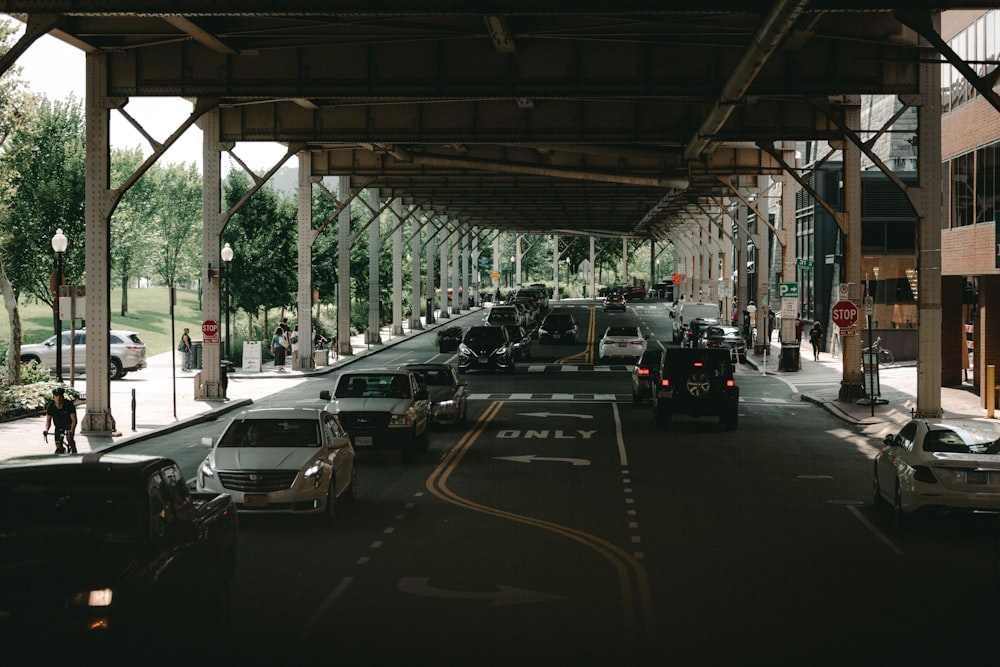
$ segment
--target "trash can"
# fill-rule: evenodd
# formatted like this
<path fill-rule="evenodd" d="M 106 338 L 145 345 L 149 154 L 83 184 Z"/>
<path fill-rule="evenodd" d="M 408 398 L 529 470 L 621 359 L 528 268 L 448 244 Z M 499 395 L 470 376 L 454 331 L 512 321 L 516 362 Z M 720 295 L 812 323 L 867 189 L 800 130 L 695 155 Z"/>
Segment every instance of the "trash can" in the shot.
<path fill-rule="evenodd" d="M 233 365 L 231 361 L 223 359 L 224 360 L 220 360 L 220 379 L 219 379 L 223 397 L 227 397 L 228 379 L 228 375 L 231 370 Z"/>
<path fill-rule="evenodd" d="M 781 350 L 779 370 L 786 371 L 798 371 L 800 368 L 800 343 L 782 343 Z"/>
<path fill-rule="evenodd" d="M 435 323 L 435 320 L 433 308 L 433 299 L 426 299 L 426 323 L 429 324 Z"/>
<path fill-rule="evenodd" d="M 193 340 L 192 343 L 190 355 L 191 367 L 193 369 L 202 369 L 202 358 L 203 344 L 201 340 Z"/>

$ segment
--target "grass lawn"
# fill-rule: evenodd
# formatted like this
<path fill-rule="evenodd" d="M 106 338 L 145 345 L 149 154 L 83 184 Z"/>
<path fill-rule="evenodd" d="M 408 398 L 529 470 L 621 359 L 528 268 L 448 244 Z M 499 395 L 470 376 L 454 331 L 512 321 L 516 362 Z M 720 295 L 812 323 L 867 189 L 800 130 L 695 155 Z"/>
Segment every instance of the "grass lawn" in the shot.
<path fill-rule="evenodd" d="M 121 289 L 111 290 L 111 328 L 137 331 L 147 346 L 147 353 L 151 355 L 171 350 L 172 330 L 168 288 L 137 288 L 128 290 L 128 312 L 125 317 L 121 317 Z M 29 304 L 21 304 L 19 309 L 23 333 L 23 344 L 41 342 L 54 334 L 53 316 L 51 308 L 47 304 L 34 302 Z M 200 340 L 202 316 L 196 291 L 176 289 L 177 303 L 174 308 L 174 340 L 178 340 L 185 326 L 191 329 L 192 338 Z M 10 338 L 9 321 L 4 315 L 0 320 L 0 336 L 4 350 L 8 346 Z M 69 330 L 69 322 L 63 321 L 63 331 Z"/>

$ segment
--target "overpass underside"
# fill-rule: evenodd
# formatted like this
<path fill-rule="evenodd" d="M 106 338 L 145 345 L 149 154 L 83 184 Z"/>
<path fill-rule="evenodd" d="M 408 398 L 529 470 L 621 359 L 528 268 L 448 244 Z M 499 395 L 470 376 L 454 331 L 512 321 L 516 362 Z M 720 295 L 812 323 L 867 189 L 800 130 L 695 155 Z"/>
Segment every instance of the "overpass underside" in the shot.
<path fill-rule="evenodd" d="M 930 358 L 940 335 L 940 181 L 939 73 L 942 51 L 935 27 L 939 10 L 993 6 L 993 1 L 870 0 L 854 2 L 812 0 L 664 2 L 625 0 L 616 3 L 500 1 L 486 5 L 471 0 L 326 3 L 252 0 L 135 2 L 107 0 L 0 1 L 0 10 L 27 22 L 26 35 L 0 62 L 4 70 L 41 34 L 51 33 L 87 51 L 87 265 L 88 377 L 105 377 L 109 317 L 108 221 L 123 191 L 195 121 L 204 132 L 204 319 L 220 320 L 220 280 L 207 280 L 220 265 L 220 236 L 231 212 L 221 210 L 221 156 L 237 141 L 276 141 L 287 145 L 299 168 L 299 310 L 309 312 L 312 240 L 330 224 L 338 230 L 342 271 L 351 239 L 348 203 L 363 188 L 368 209 L 394 214 L 401 238 L 386 239 L 398 257 L 407 242 L 425 264 L 415 271 L 414 299 L 435 286 L 433 262 L 441 259 L 441 287 L 446 284 L 448 250 L 456 276 L 495 231 L 666 240 L 710 268 L 709 253 L 734 252 L 727 238 L 731 207 L 770 191 L 782 193 L 773 230 L 782 240 L 785 275 L 794 275 L 794 192 L 803 181 L 793 142 L 823 139 L 844 152 L 844 198 L 836 219 L 847 239 L 844 274 L 854 300 L 860 300 L 860 159 L 873 128 L 860 126 L 860 96 L 889 94 L 919 111 L 920 185 L 909 192 L 920 219 L 920 359 Z M 188 97 L 193 110 L 170 138 L 153 138 L 151 159 L 125 183 L 109 183 L 109 114 L 126 112 L 130 97 Z M 336 177 L 342 213 L 337 221 L 313 221 L 308 201 L 324 177 Z M 108 381 L 88 383 L 87 431 L 112 431 Z M 939 414 L 940 369 L 920 368 L 919 412 Z M 219 345 L 204 347 L 203 398 L 220 399 Z M 861 385 L 859 370 L 845 367 L 845 399 Z M 844 358 L 857 358 L 858 350 L 847 347 Z M 417 229 L 433 228 L 423 243 Z"/>

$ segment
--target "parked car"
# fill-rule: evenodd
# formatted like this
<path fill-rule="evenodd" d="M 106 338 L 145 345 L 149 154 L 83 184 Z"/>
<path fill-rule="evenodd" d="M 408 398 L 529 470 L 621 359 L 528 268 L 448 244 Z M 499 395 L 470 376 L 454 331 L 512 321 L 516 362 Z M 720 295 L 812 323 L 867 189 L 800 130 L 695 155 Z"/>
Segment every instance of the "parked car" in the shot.
<path fill-rule="evenodd" d="M 511 305 L 494 305 L 489 311 L 485 319 L 486 324 L 493 326 L 514 325 L 520 325 L 523 321 L 522 313 L 518 309 Z"/>
<path fill-rule="evenodd" d="M 432 423 L 443 424 L 462 424 L 467 422 L 467 405 L 469 393 L 467 381 L 458 377 L 455 366 L 442 363 L 424 363 L 420 364 L 407 364 L 403 368 L 413 373 L 421 385 L 427 389 L 430 401 L 430 416 Z"/>
<path fill-rule="evenodd" d="M 504 328 L 506 329 L 514 350 L 514 356 L 519 360 L 529 359 L 531 356 L 531 350 L 532 340 L 531 335 L 523 326 L 507 325 Z"/>
<path fill-rule="evenodd" d="M 539 314 L 543 313 L 548 307 L 548 298 L 547 294 L 544 290 L 544 288 L 540 289 L 535 287 L 522 288 L 516 291 L 513 296 L 514 299 L 520 299 L 525 298 L 533 300 L 536 306 L 536 309 Z"/>
<path fill-rule="evenodd" d="M 79 652 L 84 646 L 106 659 L 105 649 L 117 651 L 110 664 L 136 660 L 134 650 L 140 643 L 201 631 L 205 618 L 222 619 L 228 614 L 229 585 L 235 569 L 238 535 L 237 512 L 231 495 L 223 493 L 190 493 L 183 473 L 174 461 L 158 456 L 89 452 L 77 455 L 16 457 L 0 462 L 0 626 L 6 664 L 63 664 L 49 660 L 48 655 L 66 653 L 71 661 L 92 662 Z M 10 658 L 24 652 L 25 659 Z"/>
<path fill-rule="evenodd" d="M 578 326 L 572 314 L 565 312 L 553 311 L 546 315 L 538 328 L 538 339 L 540 344 L 553 343 L 566 344 L 564 343 L 576 344 L 578 339 Z"/>
<path fill-rule="evenodd" d="M 626 302 L 623 296 L 619 293 L 613 293 L 608 295 L 607 295 L 604 301 L 604 311 L 606 312 L 616 310 L 623 312 L 626 312 Z"/>
<path fill-rule="evenodd" d="M 531 326 L 533 315 L 529 305 L 522 300 L 516 300 L 509 302 L 509 306 L 515 308 L 520 314 L 521 318 L 519 324 L 526 327 Z"/>
<path fill-rule="evenodd" d="M 659 384 L 654 402 L 654 421 L 657 427 L 662 429 L 668 427 L 674 415 L 681 414 L 697 417 L 717 416 L 726 430 L 736 430 L 738 422 L 739 389 L 735 382 L 734 365 L 727 352 L 719 349 L 689 348 L 671 348 L 664 352 Z"/>
<path fill-rule="evenodd" d="M 611 326 L 606 329 L 599 342 L 599 356 L 602 361 L 615 357 L 621 357 L 638 360 L 646 349 L 646 338 L 642 334 L 638 326 Z"/>
<path fill-rule="evenodd" d="M 660 374 L 662 365 L 664 350 L 658 347 L 654 349 L 647 349 L 635 365 L 632 374 L 632 392 L 633 404 L 638 405 L 645 402 L 651 402 L 655 397 L 655 393 L 659 385 Z"/>
<path fill-rule="evenodd" d="M 544 312 L 548 310 L 549 306 L 550 293 L 548 289 L 544 284 L 538 283 L 532 283 L 528 288 L 535 290 L 539 296 L 539 304 L 542 311 Z"/>
<path fill-rule="evenodd" d="M 1000 512 L 1000 432 L 990 424 L 967 421 L 913 419 L 907 422 L 898 433 L 885 435 L 883 447 L 874 461 L 873 499 L 877 507 L 888 502 L 897 522 L 923 508 Z"/>
<path fill-rule="evenodd" d="M 146 346 L 137 332 L 125 330 L 109 330 L 109 375 L 112 380 L 122 379 L 130 372 L 146 368 Z M 86 330 L 77 330 L 73 339 L 73 345 L 70 344 L 71 332 L 63 332 L 61 339 L 62 371 L 68 374 L 72 362 L 75 373 L 83 374 L 86 369 L 86 346 L 87 334 Z M 22 363 L 36 361 L 56 373 L 56 337 L 52 336 L 42 343 L 22 345 L 20 356 Z"/>
<path fill-rule="evenodd" d="M 338 378 L 333 394 L 328 390 L 319 391 L 320 399 L 329 401 L 326 409 L 339 417 L 340 424 L 349 433 L 354 450 L 393 449 L 400 451 L 406 460 L 428 451 L 429 441 L 430 403 L 428 390 L 421 386 L 415 374 L 405 369 L 374 368 L 370 369 L 344 372 Z M 479 327 L 489 329 L 495 327 Z"/>
<path fill-rule="evenodd" d="M 335 415 L 323 409 L 307 408 L 268 408 L 246 410 L 236 415 L 218 439 L 206 438 L 203 442 L 213 447 L 198 469 L 196 481 L 198 491 L 232 494 L 240 513 L 264 513 L 323 514 L 332 519 L 339 500 L 352 500 L 356 493 L 355 453 L 350 438 Z"/>
<path fill-rule="evenodd" d="M 622 295 L 627 301 L 636 300 L 644 300 L 646 296 L 646 291 L 640 286 L 630 286 L 624 288 L 622 291 Z"/>
<path fill-rule="evenodd" d="M 720 320 L 713 318 L 694 318 L 684 330 L 683 335 L 682 346 L 687 347 L 702 347 L 702 340 L 708 328 L 714 326 L 721 326 Z"/>
<path fill-rule="evenodd" d="M 540 309 L 538 305 L 537 300 L 534 296 L 519 296 L 511 303 L 516 306 L 519 305 L 525 309 L 527 323 L 525 326 L 531 327 L 536 324 L 540 316 Z"/>
<path fill-rule="evenodd" d="M 513 346 L 505 327 L 473 326 L 466 333 L 462 343 L 459 347 L 459 359 L 458 366 L 459 372 L 466 372 L 472 370 L 495 370 L 514 371 L 516 364 Z"/>
<path fill-rule="evenodd" d="M 725 349 L 731 351 L 735 350 L 739 363 L 746 363 L 747 351 L 746 341 L 738 327 L 715 325 L 710 325 L 704 329 L 704 333 L 699 340 L 700 347 Z"/>

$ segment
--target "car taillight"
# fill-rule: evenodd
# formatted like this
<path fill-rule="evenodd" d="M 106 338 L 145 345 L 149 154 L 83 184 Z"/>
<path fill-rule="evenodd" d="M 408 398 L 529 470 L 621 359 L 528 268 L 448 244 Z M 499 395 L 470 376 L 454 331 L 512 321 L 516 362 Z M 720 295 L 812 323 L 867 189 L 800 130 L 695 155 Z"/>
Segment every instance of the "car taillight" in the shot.
<path fill-rule="evenodd" d="M 660 386 L 663 387 L 668 387 L 670 386 L 670 382 L 668 378 L 663 378 L 662 380 L 661 378 Z"/>
<path fill-rule="evenodd" d="M 914 479 L 921 482 L 934 484 L 938 482 L 930 468 L 926 466 L 914 466 Z"/>
<path fill-rule="evenodd" d="M 629 343 L 631 345 L 641 345 L 643 344 L 643 340 L 639 339 L 640 340 L 634 340 Z"/>
<path fill-rule="evenodd" d="M 729 388 L 735 387 L 735 381 L 732 379 L 728 379 L 726 382 L 726 386 Z"/>
<path fill-rule="evenodd" d="M 638 368 L 636 373 L 640 376 L 647 376 L 651 373 L 650 372 L 648 368 Z"/>
<path fill-rule="evenodd" d="M 701 362 L 695 362 L 694 361 L 693 366 L 697 368 L 703 367 L 704 364 Z"/>
<path fill-rule="evenodd" d="M 142 346 L 126 345 L 126 349 L 132 352 L 138 352 L 142 350 Z"/>

